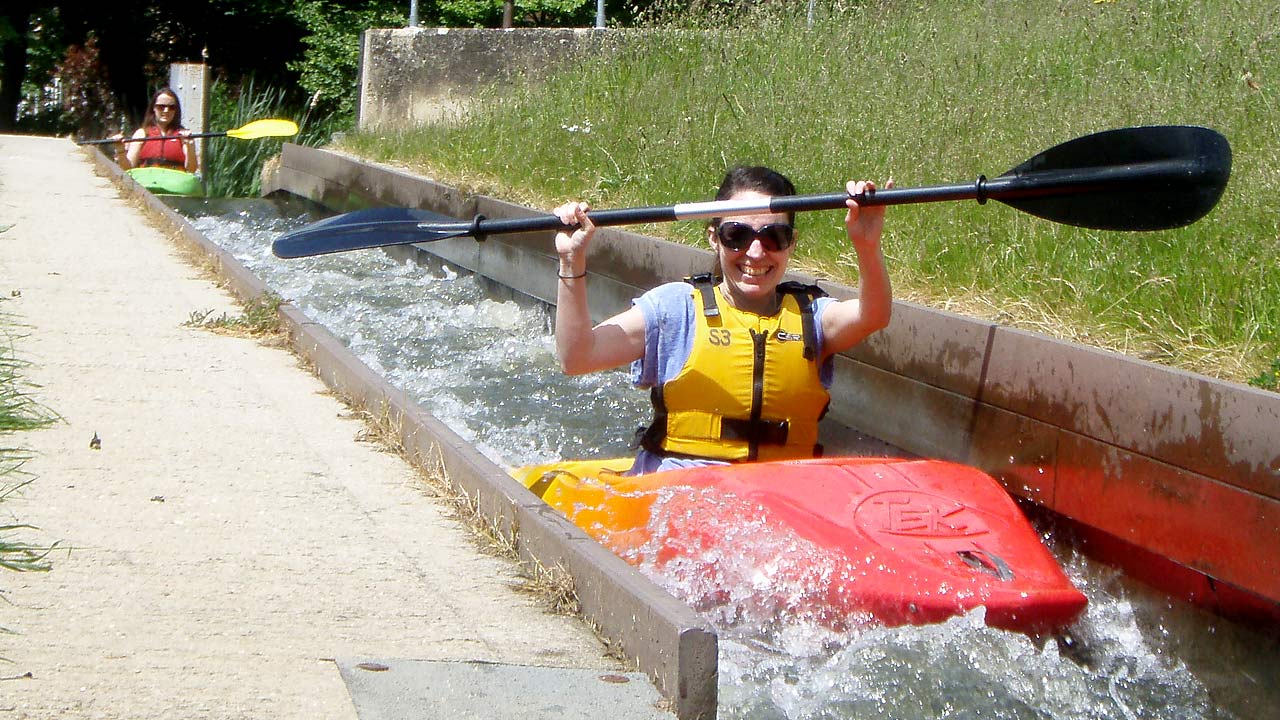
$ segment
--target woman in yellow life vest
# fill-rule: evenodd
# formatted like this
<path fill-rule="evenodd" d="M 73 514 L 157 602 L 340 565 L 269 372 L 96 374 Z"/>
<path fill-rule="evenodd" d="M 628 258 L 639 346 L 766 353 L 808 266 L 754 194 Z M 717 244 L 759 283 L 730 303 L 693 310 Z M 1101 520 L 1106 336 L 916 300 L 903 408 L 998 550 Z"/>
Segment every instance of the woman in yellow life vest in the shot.
<path fill-rule="evenodd" d="M 832 371 L 831 358 L 889 324 L 893 295 L 880 245 L 884 206 L 860 207 L 851 197 L 876 187 L 869 181 L 850 181 L 846 229 L 859 263 L 859 297 L 838 302 L 816 287 L 782 281 L 795 246 L 794 213 L 754 214 L 713 218 L 707 227 L 707 240 L 716 255 L 718 273 L 661 285 L 637 298 L 631 307 L 593 327 L 587 302 L 586 253 L 595 231 L 583 202 L 568 202 L 553 211 L 568 226 L 555 237 L 560 258 L 556 316 L 556 347 L 563 371 L 576 375 L 631 364 L 634 383 L 651 389 L 655 413 L 629 474 L 640 474 L 699 464 L 812 457 L 821 453 L 817 426 L 827 407 Z M 748 201 L 797 193 L 783 175 L 764 167 L 738 167 L 728 172 L 715 199 Z"/>

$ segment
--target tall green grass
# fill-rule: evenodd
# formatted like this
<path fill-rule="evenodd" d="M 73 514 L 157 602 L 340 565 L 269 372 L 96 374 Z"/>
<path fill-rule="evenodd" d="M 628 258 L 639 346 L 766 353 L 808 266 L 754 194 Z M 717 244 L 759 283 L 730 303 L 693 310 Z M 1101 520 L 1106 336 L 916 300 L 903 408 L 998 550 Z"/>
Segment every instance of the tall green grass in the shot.
<path fill-rule="evenodd" d="M 0 313 L 0 338 L 4 338 L 0 345 L 0 570 L 27 571 L 48 570 L 46 557 L 51 548 L 31 544 L 23 539 L 23 533 L 32 527 L 20 522 L 4 505 L 5 501 L 15 496 L 31 479 L 22 469 L 29 456 L 28 450 L 10 443 L 11 434 L 44 426 L 52 421 L 52 414 L 32 398 L 21 375 L 24 363 L 16 358 L 7 332 L 12 326 L 12 320 Z M 0 598 L 4 588 L 0 585 Z"/>
<path fill-rule="evenodd" d="M 1087 133 L 1130 125 L 1189 124 L 1209 126 L 1226 135 L 1234 149 L 1233 177 L 1221 204 L 1204 220 L 1180 230 L 1133 234 L 1084 230 L 1049 223 L 998 205 L 951 203 L 891 208 L 884 243 L 898 297 L 991 319 L 1242 382 L 1256 376 L 1280 356 L 1280 102 L 1280 6 L 1272 0 L 959 0 L 927 2 L 824 2 L 812 28 L 806 27 L 807 2 L 771 3 L 725 17 L 704 17 L 628 34 L 608 53 L 558 74 L 480 96 L 464 118 L 394 134 L 370 133 L 347 136 L 344 148 L 371 158 L 410 165 L 454 183 L 546 207 L 565 198 L 586 198 L 601 207 L 708 199 L 727 165 L 767 163 L 791 176 L 803 193 L 839 191 L 847 178 L 895 179 L 900 187 L 966 181 L 1003 172 L 1048 147 Z M 839 212 L 803 216 L 798 263 L 834 278 L 851 281 L 857 273 L 841 230 Z M 692 242 L 702 242 L 694 224 L 651 229 Z"/>
<path fill-rule="evenodd" d="M 265 138 L 242 140 L 227 137 L 210 139 L 207 146 L 204 174 L 207 194 L 214 197 L 253 197 L 260 194 L 262 169 L 269 160 L 279 155 L 284 142 L 313 146 L 327 143 L 334 129 L 349 127 L 349 118 L 319 117 L 313 115 L 310 107 L 299 108 L 284 89 L 258 86 L 251 77 L 235 85 L 216 80 L 211 87 L 210 126 L 217 130 L 232 130 L 256 120 L 274 118 L 294 120 L 300 126 L 298 135 L 287 138 Z"/>

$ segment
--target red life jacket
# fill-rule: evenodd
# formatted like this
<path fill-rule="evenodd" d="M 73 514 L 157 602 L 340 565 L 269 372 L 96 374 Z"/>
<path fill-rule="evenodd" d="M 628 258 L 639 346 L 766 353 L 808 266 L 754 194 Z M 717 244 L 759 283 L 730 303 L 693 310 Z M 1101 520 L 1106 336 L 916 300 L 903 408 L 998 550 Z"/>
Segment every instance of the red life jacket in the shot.
<path fill-rule="evenodd" d="M 144 141 L 140 150 L 138 165 L 142 167 L 171 167 L 184 170 L 186 162 L 186 154 L 182 140 L 178 138 L 164 140 Z M 148 126 L 145 133 L 149 137 L 161 136 L 165 134 L 158 126 Z"/>

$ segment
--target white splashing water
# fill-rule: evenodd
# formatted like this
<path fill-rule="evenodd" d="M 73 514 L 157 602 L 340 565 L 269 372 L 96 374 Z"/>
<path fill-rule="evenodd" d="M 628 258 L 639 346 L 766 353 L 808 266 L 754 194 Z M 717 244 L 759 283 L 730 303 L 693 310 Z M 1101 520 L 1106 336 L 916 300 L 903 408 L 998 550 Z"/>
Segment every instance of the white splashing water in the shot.
<path fill-rule="evenodd" d="M 808 611 L 810 598 L 834 565 L 804 539 L 767 532 L 748 507 L 741 507 L 738 522 L 707 530 L 734 539 L 705 552 L 691 547 L 677 563 L 640 562 L 641 571 L 703 613 L 721 631 L 720 718 L 747 720 L 884 718 L 1105 719 L 1160 718 L 1211 719 L 1272 717 L 1280 702 L 1280 642 L 1169 604 L 1065 548 L 1056 548 L 1074 582 L 1090 597 L 1089 611 L 1066 642 L 1042 641 L 984 626 L 981 610 L 935 625 L 894 629 L 856 623 L 838 632 Z M 558 373 L 545 309 L 492 299 L 469 275 L 395 260 L 377 250 L 286 261 L 275 259 L 268 248 L 273 237 L 313 219 L 260 201 L 209 202 L 182 208 L 204 234 L 232 253 L 277 292 L 345 341 L 355 354 L 500 465 L 515 466 L 564 458 L 626 455 L 634 428 L 648 416 L 647 398 L 619 372 L 571 378 Z M 672 519 L 660 502 L 651 529 L 658 533 Z M 778 584 L 778 577 L 802 578 L 790 586 Z M 733 503 L 733 498 L 707 497 L 704 502 Z"/>

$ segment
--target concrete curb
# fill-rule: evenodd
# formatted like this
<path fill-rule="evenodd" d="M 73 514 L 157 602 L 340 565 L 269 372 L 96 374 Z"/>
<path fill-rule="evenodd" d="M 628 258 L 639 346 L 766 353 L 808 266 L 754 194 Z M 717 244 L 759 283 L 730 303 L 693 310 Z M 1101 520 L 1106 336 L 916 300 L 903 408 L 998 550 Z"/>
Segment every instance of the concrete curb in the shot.
<path fill-rule="evenodd" d="M 278 309 L 295 351 L 309 362 L 326 386 L 395 430 L 410 462 L 426 469 L 442 469 L 449 482 L 474 502 L 481 516 L 516 546 L 522 558 L 548 568 L 562 568 L 572 578 L 584 618 L 654 681 L 660 693 L 673 703 L 676 715 L 683 720 L 715 718 L 717 702 L 718 636 L 708 623 L 537 498 L 498 467 L 353 355 L 340 340 L 288 302 Z M 211 242 L 181 216 L 140 186 L 96 148 L 86 147 L 85 152 L 102 172 L 173 227 L 180 245 L 210 258 L 214 270 L 237 296 L 248 301 L 270 292 L 269 288 L 232 255 Z"/>

